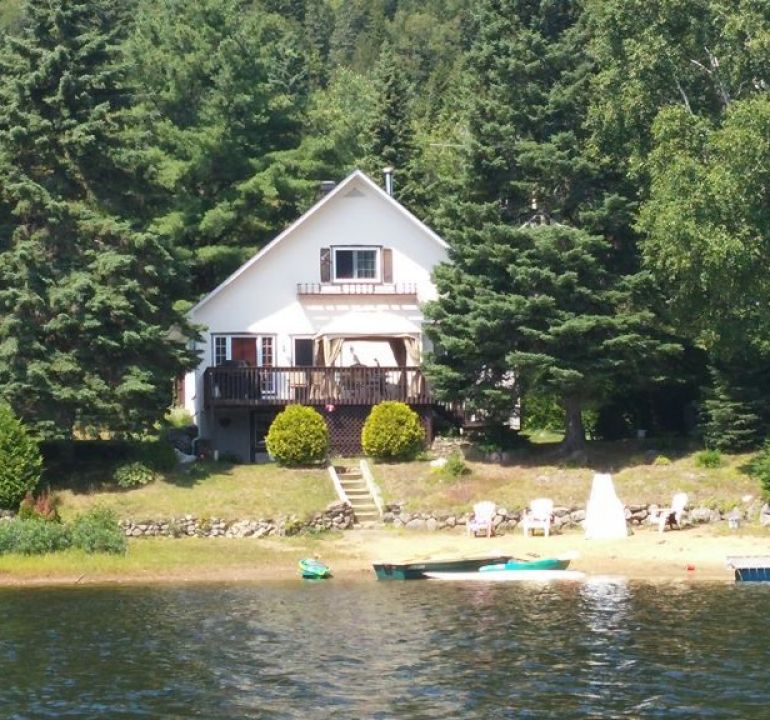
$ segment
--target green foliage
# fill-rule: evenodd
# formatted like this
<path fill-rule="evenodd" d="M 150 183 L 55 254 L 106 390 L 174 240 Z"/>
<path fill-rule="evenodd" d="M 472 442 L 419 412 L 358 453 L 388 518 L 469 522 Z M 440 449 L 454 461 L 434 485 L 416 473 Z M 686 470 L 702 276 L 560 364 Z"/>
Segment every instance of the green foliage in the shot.
<path fill-rule="evenodd" d="M 165 423 L 174 428 L 182 429 L 190 426 L 194 424 L 194 420 L 192 415 L 185 407 L 171 407 L 164 417 Z"/>
<path fill-rule="evenodd" d="M 58 512 L 59 498 L 47 488 L 36 496 L 29 490 L 19 506 L 18 518 L 22 520 L 32 520 L 36 519 L 51 522 L 60 522 L 60 517 Z"/>
<path fill-rule="evenodd" d="M 118 485 L 123 488 L 132 488 L 147 485 L 156 478 L 152 470 L 142 463 L 138 462 L 132 462 L 118 467 L 113 474 L 113 478 Z"/>
<path fill-rule="evenodd" d="M 118 524 L 117 518 L 112 510 L 101 508 L 96 508 L 76 518 L 71 527 L 71 538 L 72 546 L 88 553 L 124 554 L 127 548 L 127 541 L 125 535 Z"/>
<path fill-rule="evenodd" d="M 613 274 L 607 261 L 608 247 L 602 238 L 562 226 L 552 226 L 515 229 L 491 220 L 476 219 L 449 252 L 452 263 L 439 266 L 434 273 L 440 299 L 426 307 L 426 314 L 435 322 L 426 328 L 442 351 L 426 366 L 441 396 L 463 399 L 492 418 L 505 418 L 513 405 L 519 386 L 560 397 L 566 417 L 565 445 L 583 441 L 582 407 L 599 402 L 614 384 L 648 373 L 654 364 L 680 348 L 657 337 L 651 313 L 634 300 L 635 279 Z"/>
<path fill-rule="evenodd" d="M 54 0 L 47 3 L 27 3 L 24 23 L 12 41 L 0 43 L 0 178 L 0 378 L 0 393 L 22 417 L 48 438 L 69 438 L 75 434 L 96 435 L 105 430 L 132 434 L 152 427 L 170 402 L 171 379 L 197 361 L 186 343 L 192 333 L 185 317 L 173 309 L 173 301 L 185 290 L 184 271 L 170 243 L 149 229 L 156 183 L 138 133 L 134 101 L 121 44 L 132 25 L 129 6 L 117 0 L 96 0 L 76 3 Z"/>
<path fill-rule="evenodd" d="M 765 500 L 770 502 L 770 440 L 765 442 L 763 449 L 752 459 L 749 465 L 748 471 L 751 476 L 757 478 L 760 482 Z"/>
<path fill-rule="evenodd" d="M 23 423 L 15 417 L 10 408 L 0 402 L 0 507 L 15 509 L 27 493 L 35 489 L 40 479 L 42 460 L 38 445 Z"/>
<path fill-rule="evenodd" d="M 717 468 L 722 465 L 722 457 L 719 450 L 707 449 L 698 453 L 695 457 L 695 464 L 699 467 L 711 469 Z"/>
<path fill-rule="evenodd" d="M 322 416 L 313 408 L 299 405 L 290 405 L 278 415 L 270 426 L 266 439 L 267 450 L 280 464 L 291 466 L 322 462 L 327 456 L 329 448 L 329 435 L 326 423 Z"/>
<path fill-rule="evenodd" d="M 535 393 L 527 393 L 522 400 L 523 416 L 523 429 L 531 431 L 542 430 L 549 430 L 555 432 L 564 432 L 564 410 L 558 398 L 553 396 Z"/>
<path fill-rule="evenodd" d="M 757 358 L 742 357 L 726 365 L 712 366 L 710 370 L 712 386 L 704 392 L 703 409 L 704 413 L 703 434 L 706 445 L 723 451 L 734 452 L 758 448 L 761 443 L 770 419 L 770 388 L 764 364 Z"/>
<path fill-rule="evenodd" d="M 172 445 L 164 440 L 149 440 L 135 443 L 131 455 L 139 462 L 147 466 L 153 471 L 161 473 L 167 473 L 173 471 L 177 465 L 177 459 Z"/>
<path fill-rule="evenodd" d="M 666 466 L 671 464 L 671 460 L 667 456 L 663 455 L 657 455 L 654 460 L 652 464 L 656 466 Z"/>
<path fill-rule="evenodd" d="M 385 401 L 375 406 L 365 421 L 361 437 L 361 445 L 366 454 L 379 459 L 412 459 L 423 449 L 425 441 L 425 433 L 418 414 L 407 405 L 399 402 Z"/>
<path fill-rule="evenodd" d="M 260 3 L 245 3 L 240 0 L 202 0 L 192 3 L 181 0 L 148 0 L 140 4 L 135 20 L 136 28 L 128 44 L 128 53 L 145 99 L 141 109 L 159 183 L 164 191 L 158 194 L 160 211 L 155 227 L 185 249 L 192 265 L 195 294 L 210 291 L 262 244 L 295 218 L 311 198 L 315 183 L 307 183 L 307 173 L 293 170 L 284 154 L 299 147 L 308 90 L 300 29 L 295 22 L 266 11 Z"/>
<path fill-rule="evenodd" d="M 40 555 L 66 549 L 71 546 L 71 540 L 69 528 L 58 523 L 43 521 L 39 519 L 17 519 L 10 521 L 0 522 L 0 554 L 11 553 L 17 553 L 27 555 Z"/>
<path fill-rule="evenodd" d="M 453 452 L 446 458 L 446 462 L 441 469 L 441 472 L 452 478 L 458 478 L 464 475 L 470 474 L 471 471 L 465 462 L 463 455 L 459 452 Z"/>
<path fill-rule="evenodd" d="M 651 196 L 641 211 L 640 222 L 647 235 L 644 245 L 645 259 L 666 288 L 682 331 L 725 359 L 770 339 L 770 278 L 757 258 L 770 256 L 770 222 L 765 211 L 770 201 L 767 169 L 770 164 L 770 101 L 765 96 L 731 102 L 718 127 L 677 107 L 661 111 L 653 127 L 656 146 L 650 157 L 652 173 Z"/>

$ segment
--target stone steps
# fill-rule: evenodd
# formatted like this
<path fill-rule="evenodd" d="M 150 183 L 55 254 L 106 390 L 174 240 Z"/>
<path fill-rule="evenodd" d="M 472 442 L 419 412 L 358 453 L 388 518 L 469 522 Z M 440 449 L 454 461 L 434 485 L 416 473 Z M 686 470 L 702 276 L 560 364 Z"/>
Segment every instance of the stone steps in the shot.
<path fill-rule="evenodd" d="M 336 475 L 340 486 L 352 508 L 357 525 L 369 525 L 382 522 L 380 513 L 362 472 L 354 468 L 350 468 L 340 471 L 335 468 L 330 468 Z"/>

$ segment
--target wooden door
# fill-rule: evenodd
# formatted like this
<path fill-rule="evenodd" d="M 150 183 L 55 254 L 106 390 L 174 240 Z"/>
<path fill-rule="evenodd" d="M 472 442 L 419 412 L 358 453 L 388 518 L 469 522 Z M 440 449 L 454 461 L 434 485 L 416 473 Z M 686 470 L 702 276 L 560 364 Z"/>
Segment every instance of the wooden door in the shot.
<path fill-rule="evenodd" d="M 249 367 L 257 367 L 257 351 L 256 338 L 232 338 L 232 353 L 231 351 L 232 360 L 245 362 Z"/>

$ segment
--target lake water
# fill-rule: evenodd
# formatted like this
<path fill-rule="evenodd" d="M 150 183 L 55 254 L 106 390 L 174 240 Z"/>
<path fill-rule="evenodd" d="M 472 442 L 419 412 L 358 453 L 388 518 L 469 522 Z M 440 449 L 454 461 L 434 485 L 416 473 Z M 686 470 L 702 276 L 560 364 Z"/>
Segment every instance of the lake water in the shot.
<path fill-rule="evenodd" d="M 547 586 L 466 586 L 430 581 L 379 583 L 301 582 L 265 585 L 47 589 L 2 589 L 0 595 L 0 718 L 770 718 L 770 586 L 651 585 L 601 581 Z"/>

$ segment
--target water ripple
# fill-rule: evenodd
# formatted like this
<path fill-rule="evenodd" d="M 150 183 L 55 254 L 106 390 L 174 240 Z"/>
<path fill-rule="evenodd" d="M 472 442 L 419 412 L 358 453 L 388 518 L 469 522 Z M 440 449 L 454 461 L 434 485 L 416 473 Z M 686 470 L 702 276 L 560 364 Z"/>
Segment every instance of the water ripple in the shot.
<path fill-rule="evenodd" d="M 613 581 L 549 587 L 467 587 L 430 582 L 400 583 L 331 583 L 250 586 L 0 591 L 0 612 L 4 622 L 0 636 L 0 717 L 15 718 L 352 718 L 766 718 L 770 695 L 766 678 L 770 649 L 763 632 L 770 612 L 770 587 L 649 585 Z"/>

